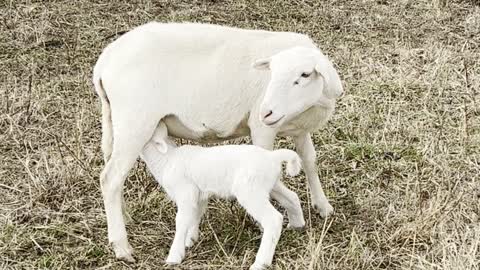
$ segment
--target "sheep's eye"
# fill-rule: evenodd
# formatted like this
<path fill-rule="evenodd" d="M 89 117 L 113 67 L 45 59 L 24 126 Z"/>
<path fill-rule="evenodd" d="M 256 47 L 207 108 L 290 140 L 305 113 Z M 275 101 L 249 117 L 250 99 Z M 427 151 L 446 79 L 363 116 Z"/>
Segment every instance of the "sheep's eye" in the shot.
<path fill-rule="evenodd" d="M 307 78 L 312 74 L 310 73 L 303 73 L 302 72 L 301 77 L 306 78 Z"/>
<path fill-rule="evenodd" d="M 294 85 L 298 85 L 299 83 L 300 82 L 296 81 L 295 80 Z"/>

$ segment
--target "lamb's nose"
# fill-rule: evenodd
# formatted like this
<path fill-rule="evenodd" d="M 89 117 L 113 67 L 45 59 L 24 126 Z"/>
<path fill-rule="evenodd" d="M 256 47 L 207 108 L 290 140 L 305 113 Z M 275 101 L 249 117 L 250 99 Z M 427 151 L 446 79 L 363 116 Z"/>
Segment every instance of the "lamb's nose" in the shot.
<path fill-rule="evenodd" d="M 265 119 L 272 115 L 273 114 L 272 110 L 267 110 L 269 111 L 266 111 L 263 117 L 263 119 Z"/>

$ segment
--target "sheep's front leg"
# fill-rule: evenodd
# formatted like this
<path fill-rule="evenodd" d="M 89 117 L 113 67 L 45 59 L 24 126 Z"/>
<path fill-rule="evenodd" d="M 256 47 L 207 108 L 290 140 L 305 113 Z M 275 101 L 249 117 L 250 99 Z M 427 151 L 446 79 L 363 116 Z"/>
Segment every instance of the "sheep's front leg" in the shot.
<path fill-rule="evenodd" d="M 276 133 L 276 131 L 272 129 L 268 129 L 258 128 L 251 127 L 251 133 L 252 143 L 257 146 L 261 147 L 268 150 L 273 150 L 273 146 L 275 141 Z"/>
<path fill-rule="evenodd" d="M 303 167 L 305 172 L 306 177 L 310 187 L 312 204 L 313 208 L 318 211 L 321 216 L 325 218 L 333 212 L 333 208 L 328 201 L 325 195 L 320 182 L 317 171 L 316 157 L 316 153 L 311 137 L 309 133 L 304 133 L 304 134 L 294 137 L 294 141 L 296 148 L 297 152 L 301 158 L 303 163 Z"/>

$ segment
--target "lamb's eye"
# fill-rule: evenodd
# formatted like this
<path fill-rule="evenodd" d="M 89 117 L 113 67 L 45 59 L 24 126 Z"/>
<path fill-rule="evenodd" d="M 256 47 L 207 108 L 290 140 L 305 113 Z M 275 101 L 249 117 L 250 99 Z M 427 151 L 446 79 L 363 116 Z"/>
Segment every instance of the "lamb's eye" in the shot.
<path fill-rule="evenodd" d="M 310 73 L 303 73 L 302 72 L 301 77 L 306 78 L 307 78 L 312 74 Z"/>

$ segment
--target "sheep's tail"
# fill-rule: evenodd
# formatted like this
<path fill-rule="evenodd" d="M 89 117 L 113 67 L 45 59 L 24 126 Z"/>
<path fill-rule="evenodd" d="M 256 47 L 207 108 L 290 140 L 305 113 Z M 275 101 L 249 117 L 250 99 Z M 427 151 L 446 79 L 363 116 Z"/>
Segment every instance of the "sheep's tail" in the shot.
<path fill-rule="evenodd" d="M 93 78 L 93 82 L 96 92 L 100 98 L 101 102 L 102 112 L 102 149 L 104 158 L 104 162 L 107 163 L 111 156 L 113 147 L 113 131 L 112 124 L 111 109 L 109 100 L 107 95 L 104 89 L 100 75 L 98 71 L 98 67 L 95 67 Z"/>
<path fill-rule="evenodd" d="M 286 169 L 286 173 L 290 176 L 294 176 L 298 175 L 302 167 L 301 164 L 301 159 L 296 152 L 286 149 L 279 149 L 272 152 L 279 158 L 279 161 L 283 162 L 287 162 Z"/>

